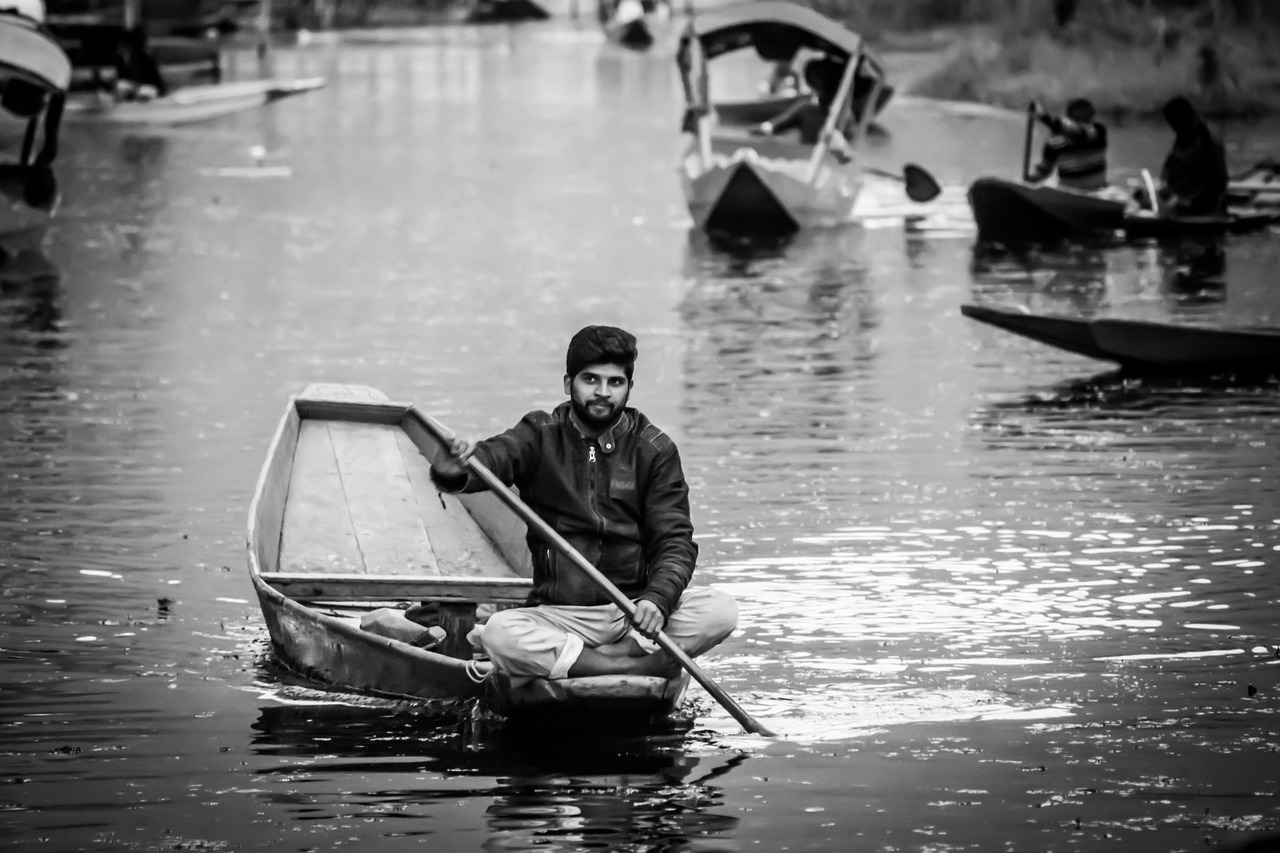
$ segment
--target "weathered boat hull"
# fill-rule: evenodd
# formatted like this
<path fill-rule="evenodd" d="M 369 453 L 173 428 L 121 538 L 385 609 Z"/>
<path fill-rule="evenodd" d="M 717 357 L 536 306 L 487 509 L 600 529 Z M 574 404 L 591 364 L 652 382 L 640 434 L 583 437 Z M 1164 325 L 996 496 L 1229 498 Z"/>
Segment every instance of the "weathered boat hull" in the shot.
<path fill-rule="evenodd" d="M 1263 229 L 1280 221 L 1280 210 L 1248 209 L 1229 210 L 1227 214 L 1215 216 L 1178 216 L 1126 215 L 1124 219 L 1124 229 L 1127 236 L 1134 239 L 1186 236 L 1206 236 L 1244 233 Z"/>
<path fill-rule="evenodd" d="M 1078 192 L 1045 186 L 1030 186 L 998 178 L 984 177 L 973 182 L 968 191 L 968 198 L 980 239 L 1012 245 L 1047 243 L 1104 232 L 1115 232 L 1124 227 L 1125 203 Z"/>
<path fill-rule="evenodd" d="M 1050 316 L 988 306 L 963 305 L 960 310 L 966 316 L 1033 340 L 1084 356 L 1116 363 L 1127 369 L 1146 371 L 1241 371 L 1253 373 L 1280 371 L 1280 328 L 1214 327 L 1115 318 L 1097 319 Z"/>
<path fill-rule="evenodd" d="M 1121 319 L 1097 319 L 1091 325 L 1093 334 L 1100 347 L 1108 353 L 1108 357 L 1127 365 L 1172 369 L 1218 370 L 1244 370 L 1254 372 L 1269 372 L 1280 370 L 1280 328 L 1225 327 L 1217 328 Z"/>
<path fill-rule="evenodd" d="M 166 96 L 146 101 L 113 101 L 94 94 L 79 96 L 67 104 L 66 121 L 132 125 L 176 125 L 206 121 L 256 108 L 277 100 L 317 89 L 325 85 L 324 77 L 286 80 L 255 80 L 193 86 L 180 89 Z"/>
<path fill-rule="evenodd" d="M 468 631 L 485 616 L 476 610 L 520 605 L 531 587 L 524 525 L 491 494 L 445 495 L 431 485 L 429 459 L 441 449 L 431 422 L 411 406 L 389 402 L 379 392 L 360 386 L 313 386 L 290 402 L 274 436 L 250 509 L 247 558 L 250 576 L 277 656 L 294 671 L 343 690 L 403 698 L 434 700 L 479 699 L 508 717 L 567 716 L 627 710 L 630 717 L 670 714 L 682 698 L 688 677 L 605 676 L 513 685 L 476 655 Z M 362 614 L 424 601 L 433 602 L 444 639 L 430 649 L 360 628 Z"/>
<path fill-rule="evenodd" d="M 802 228 L 829 227 L 850 221 L 860 186 L 860 177 L 852 167 L 823 163 L 816 181 L 807 180 L 808 160 L 762 156 L 754 149 L 743 147 L 729 155 L 717 154 L 706 168 L 696 150 L 687 153 L 683 173 L 683 185 L 689 210 L 695 226 L 708 232 L 752 237 L 785 236 Z"/>

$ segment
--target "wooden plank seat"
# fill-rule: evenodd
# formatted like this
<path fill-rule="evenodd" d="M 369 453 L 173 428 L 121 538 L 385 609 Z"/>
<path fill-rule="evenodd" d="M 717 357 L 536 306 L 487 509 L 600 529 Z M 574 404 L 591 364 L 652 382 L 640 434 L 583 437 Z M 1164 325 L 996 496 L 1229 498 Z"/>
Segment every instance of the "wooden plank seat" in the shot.
<path fill-rule="evenodd" d="M 485 603 L 518 604 L 525 601 L 532 586 L 531 580 L 524 578 L 496 578 L 398 575 L 384 576 L 351 573 L 265 572 L 260 576 L 267 584 L 288 597 L 298 601 L 437 601 L 455 603 Z"/>

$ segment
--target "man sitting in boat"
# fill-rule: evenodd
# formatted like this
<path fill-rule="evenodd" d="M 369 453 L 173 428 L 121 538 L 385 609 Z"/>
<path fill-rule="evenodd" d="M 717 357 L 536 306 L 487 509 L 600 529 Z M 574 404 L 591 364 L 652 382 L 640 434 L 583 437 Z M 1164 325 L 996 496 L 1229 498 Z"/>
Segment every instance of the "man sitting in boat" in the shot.
<path fill-rule="evenodd" d="M 1188 100 L 1179 96 L 1170 100 L 1162 110 L 1166 121 L 1175 134 L 1175 140 L 1162 168 L 1160 194 L 1162 212 L 1174 215 L 1192 216 L 1219 215 L 1225 213 L 1229 178 L 1223 146 Z"/>
<path fill-rule="evenodd" d="M 760 124 L 754 132 L 761 135 L 780 135 L 798 129 L 801 143 L 810 146 L 817 145 L 838 91 L 844 65 L 838 61 L 824 56 L 811 59 L 805 64 L 803 77 L 811 95 L 789 106 L 775 117 Z M 835 156 L 852 156 L 847 144 L 849 130 L 847 121 L 846 126 L 833 133 L 829 143 Z"/>
<path fill-rule="evenodd" d="M 587 326 L 573 337 L 567 350 L 564 390 L 570 398 L 550 413 L 534 410 L 508 431 L 471 446 L 459 439 L 433 465 L 431 477 L 444 492 L 479 491 L 486 487 L 461 461 L 471 452 L 505 483 L 515 485 L 529 506 L 635 603 L 635 624 L 569 559 L 531 532 L 528 541 L 533 563 L 533 589 L 525 606 L 496 612 L 482 628 L 483 646 L 497 668 L 513 677 L 561 678 L 611 674 L 674 675 L 680 666 L 650 640 L 661 629 L 691 657 L 708 651 L 729 636 L 736 625 L 738 608 L 730 596 L 709 588 L 688 588 L 697 558 L 686 483 L 675 443 L 640 412 L 627 406 L 637 352 L 635 336 L 614 326 Z"/>
<path fill-rule="evenodd" d="M 1036 182 L 1041 182 L 1051 177 L 1056 169 L 1059 187 L 1089 192 L 1094 192 L 1108 188 L 1107 153 L 1108 140 L 1106 127 L 1095 119 L 1095 108 L 1089 100 L 1077 97 L 1068 104 L 1065 116 L 1050 115 L 1038 103 L 1033 103 L 1033 113 L 1052 133 L 1044 145 L 1040 162 L 1034 166 L 1027 179 Z"/>

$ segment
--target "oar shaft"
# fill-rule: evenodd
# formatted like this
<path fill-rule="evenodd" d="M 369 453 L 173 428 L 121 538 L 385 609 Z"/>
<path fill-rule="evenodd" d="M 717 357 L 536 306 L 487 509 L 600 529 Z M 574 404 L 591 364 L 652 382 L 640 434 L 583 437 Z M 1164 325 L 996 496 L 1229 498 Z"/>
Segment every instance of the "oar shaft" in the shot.
<path fill-rule="evenodd" d="M 635 617 L 636 607 L 617 587 L 566 540 L 521 500 L 494 474 L 472 456 L 465 464 L 476 475 L 527 524 L 569 558 L 581 570 L 630 618 Z M 669 654 L 749 732 L 773 736 L 770 732 L 743 709 L 708 676 L 665 632 L 659 631 L 653 639 Z"/>

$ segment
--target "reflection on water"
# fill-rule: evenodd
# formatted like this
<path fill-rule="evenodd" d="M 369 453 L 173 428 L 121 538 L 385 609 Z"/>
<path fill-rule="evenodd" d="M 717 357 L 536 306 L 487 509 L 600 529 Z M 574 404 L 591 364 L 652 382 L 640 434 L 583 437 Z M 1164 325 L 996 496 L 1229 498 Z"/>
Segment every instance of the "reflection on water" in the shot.
<path fill-rule="evenodd" d="M 463 808 L 484 816 L 486 850 L 677 849 L 722 849 L 740 820 L 726 811 L 723 794 L 714 782 L 747 760 L 743 754 L 693 753 L 680 735 L 590 736 L 576 738 L 571 750 L 560 740 L 499 728 L 481 733 L 473 722 L 409 705 L 387 709 L 372 703 L 364 707 L 349 704 L 266 706 L 255 724 L 254 752 L 273 760 L 259 775 L 268 788 L 264 798 L 305 819 L 320 839 L 343 827 L 376 820 L 385 839 L 435 836 L 431 823 L 440 810 Z M 305 763 L 308 780 L 327 782 L 314 796 L 275 784 L 284 777 L 296 777 L 298 763 Z"/>
<path fill-rule="evenodd" d="M 868 182 L 858 224 L 756 249 L 715 246 L 690 230 L 676 175 L 679 90 L 671 57 L 610 51 L 595 29 L 555 21 L 545 26 L 407 32 L 390 41 L 279 50 L 282 76 L 327 75 L 326 89 L 219 123 L 184 129 L 68 128 L 63 161 L 67 201 L 46 253 L 53 275 L 4 273 L 0 307 L 0 560 L 4 690 L 0 691 L 1 843 L 14 849 L 327 849 L 344 846 L 591 850 L 1093 849 L 1117 842 L 1173 853 L 1276 829 L 1279 668 L 1275 630 L 1280 401 L 1275 384 L 1140 380 L 965 320 L 958 306 L 978 298 L 1049 310 L 1270 321 L 1276 311 L 1274 234 L 1229 237 L 1217 271 L 1187 286 L 1191 258 L 1159 243 L 976 259 L 962 189 L 1020 153 L 1020 119 L 955 114 L 919 101 L 888 110 L 872 145 L 878 167 L 920 161 L 947 184 L 938 201 L 910 205 L 892 180 Z M 488 434 L 560 399 L 564 340 L 590 322 L 625 324 L 642 340 L 634 401 L 677 439 L 691 483 L 703 581 L 724 586 L 741 602 L 741 630 L 704 660 L 711 677 L 784 739 L 749 737 L 704 693 L 692 691 L 691 724 L 640 734 L 551 736 L 496 727 L 452 709 L 359 700 L 302 688 L 275 670 L 243 564 L 244 517 L 258 467 L 287 396 L 312 381 L 361 382 L 420 405 L 466 434 Z M 1116 166 L 1136 165 L 1165 139 L 1134 126 L 1116 130 Z"/>

